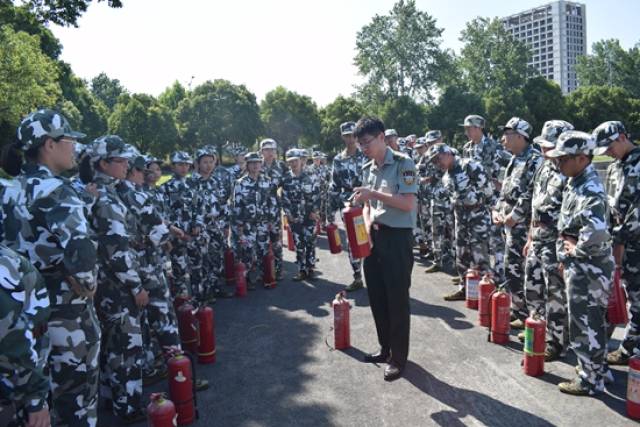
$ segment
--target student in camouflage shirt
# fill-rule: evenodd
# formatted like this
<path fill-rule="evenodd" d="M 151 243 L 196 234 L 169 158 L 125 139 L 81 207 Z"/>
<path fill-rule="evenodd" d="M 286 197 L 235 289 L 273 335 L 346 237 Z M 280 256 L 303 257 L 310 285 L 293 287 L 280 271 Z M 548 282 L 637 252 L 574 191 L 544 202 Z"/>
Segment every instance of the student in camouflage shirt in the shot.
<path fill-rule="evenodd" d="M 275 140 L 269 138 L 260 141 L 260 153 L 263 159 L 262 172 L 269 180 L 271 184 L 271 205 L 270 218 L 269 239 L 275 259 L 276 279 L 280 280 L 282 276 L 283 251 L 282 246 L 282 208 L 280 198 L 278 192 L 282 187 L 282 183 L 283 177 L 286 171 L 286 167 L 283 162 L 276 159 L 277 153 L 277 144 Z"/>
<path fill-rule="evenodd" d="M 437 167 L 427 160 L 424 156 L 428 149 L 425 137 L 421 137 L 416 141 L 415 148 L 416 161 L 419 178 L 419 184 L 417 198 L 418 203 L 416 228 L 414 230 L 414 238 L 420 249 L 420 255 L 433 257 L 433 243 L 431 207 L 432 203 L 432 186 L 430 183 L 436 173 Z"/>
<path fill-rule="evenodd" d="M 596 144 L 591 135 L 577 131 L 568 131 L 561 134 L 554 149 L 545 154 L 549 157 L 557 159 L 559 169 L 568 179 L 564 190 L 561 211 L 558 221 L 558 238 L 557 251 L 568 293 L 570 347 L 577 356 L 579 366 L 578 377 L 571 382 L 563 382 L 558 385 L 561 392 L 577 395 L 592 395 L 604 389 L 603 376 L 606 372 L 607 335 L 605 318 L 611 286 L 614 266 L 611 247 L 611 239 L 607 225 L 607 200 L 603 184 L 591 162 L 592 154 Z"/>
<path fill-rule="evenodd" d="M 85 203 L 80 199 L 68 180 L 59 175 L 73 168 L 75 163 L 74 142 L 85 135 L 73 131 L 64 117 L 55 111 L 44 109 L 28 115 L 18 127 L 17 140 L 3 165 L 6 171 L 14 175 L 18 173 L 25 157 L 27 162 L 12 186 L 6 188 L 2 195 L 4 216 L 4 243 L 28 259 L 43 276 L 49 294 L 51 310 L 48 326 L 51 345 L 48 364 L 51 384 L 51 418 L 54 425 L 94 426 L 97 420 L 98 382 L 98 355 L 100 343 L 100 330 L 92 299 L 96 289 L 96 249 L 91 239 Z"/>
<path fill-rule="evenodd" d="M 232 228 L 235 233 L 236 247 L 236 252 L 246 268 L 247 274 L 247 288 L 253 291 L 262 276 L 263 270 L 263 258 L 267 254 L 269 242 L 269 222 L 272 199 L 271 182 L 261 173 L 262 163 L 262 157 L 257 152 L 250 152 L 244 157 L 247 164 L 247 174 L 235 182 L 232 200 Z M 269 284 L 263 285 L 270 288 Z"/>
<path fill-rule="evenodd" d="M 103 339 L 100 355 L 101 381 L 101 395 L 113 404 L 113 412 L 125 423 L 137 422 L 145 418 L 142 406 L 142 366 L 144 357 L 141 330 L 141 312 L 150 300 L 139 273 L 140 267 L 138 256 L 134 248 L 136 231 L 132 228 L 133 222 L 131 208 L 119 195 L 116 188 L 126 177 L 129 161 L 134 154 L 121 138 L 115 135 L 106 135 L 95 140 L 88 149 L 88 160 L 95 170 L 93 181 L 96 185 L 99 195 L 92 209 L 91 222 L 98 241 L 99 286 L 96 296 L 96 306 L 101 323 Z"/>
<path fill-rule="evenodd" d="M 531 202 L 533 187 L 533 177 L 544 159 L 531 145 L 530 137 L 531 127 L 529 123 L 517 117 L 512 117 L 504 127 L 503 145 L 513 155 L 506 169 L 500 196 L 492 214 L 494 224 L 504 226 L 506 235 L 505 258 L 505 281 L 503 285 L 511 294 L 512 302 L 512 327 L 518 329 L 524 329 L 524 321 L 528 316 L 525 299 L 524 284 L 524 267 L 525 259 L 523 255 L 523 250 L 527 240 L 531 216 Z"/>
<path fill-rule="evenodd" d="M 525 259 L 525 287 L 527 308 L 529 312 L 536 312 L 546 319 L 547 323 L 545 361 L 551 361 L 564 356 L 568 342 L 568 323 L 566 290 L 563 278 L 558 269 L 558 261 L 556 251 L 556 241 L 558 237 L 557 225 L 566 179 L 561 173 L 553 160 L 547 157 L 534 176 L 533 181 L 531 225 L 524 251 Z M 560 134 L 574 127 L 569 123 L 559 119 L 545 122 L 541 135 L 535 138 L 534 142 L 540 146 L 544 153 L 553 149 Z"/>
<path fill-rule="evenodd" d="M 340 127 L 342 138 L 345 144 L 345 149 L 334 157 L 332 166 L 331 181 L 329 188 L 330 207 L 329 222 L 333 222 L 336 211 L 340 211 L 344 208 L 346 203 L 353 195 L 353 189 L 362 185 L 362 168 L 367 159 L 359 148 L 353 134 L 355 127 L 355 122 L 344 122 Z M 363 287 L 361 271 L 362 260 L 354 258 L 351 254 L 349 245 L 347 246 L 348 253 L 353 272 L 354 281 L 347 287 L 347 291 L 354 291 Z"/>
<path fill-rule="evenodd" d="M 630 305 L 630 314 L 629 325 L 625 330 L 624 338 L 618 349 L 607 356 L 607 361 L 613 365 L 626 365 L 633 354 L 640 354 L 640 148 L 631 141 L 622 122 L 616 121 L 609 121 L 601 124 L 594 130 L 593 136 L 598 146 L 595 151 L 596 155 L 607 154 L 616 160 L 608 166 L 605 185 L 608 197 L 609 217 L 609 228 L 613 241 L 613 254 L 616 267 L 622 269 L 622 276 L 626 283 L 626 291 Z"/>
<path fill-rule="evenodd" d="M 0 243 L 0 322 L 3 326 L 0 330 L 0 424 L 4 426 L 39 425 L 50 426 L 50 416 L 47 402 L 50 386 L 48 377 L 45 372 L 49 351 L 49 335 L 46 328 L 50 313 L 50 302 L 46 287 L 40 274 L 26 259 Z"/>
<path fill-rule="evenodd" d="M 488 177 L 479 163 L 469 159 L 461 159 L 455 155 L 452 149 L 444 143 L 438 143 L 431 147 L 428 153 L 428 159 L 444 171 L 443 182 L 451 199 L 454 210 L 455 218 L 456 248 L 456 265 L 458 272 L 460 286 L 458 291 L 444 297 L 448 301 L 464 300 L 466 295 L 465 283 L 462 279 L 469 268 L 477 269 L 482 274 L 490 271 L 488 252 L 489 225 L 490 221 L 489 206 L 491 198 L 491 188 L 488 184 Z"/>
<path fill-rule="evenodd" d="M 331 172 L 329 168 L 326 164 L 326 154 L 319 151 L 314 151 L 312 155 L 313 160 L 313 164 L 311 169 L 319 184 L 320 200 L 320 208 L 319 212 L 321 228 L 324 230 L 327 223 L 327 210 L 329 184 L 331 177 Z"/>
<path fill-rule="evenodd" d="M 312 179 L 303 169 L 299 149 L 289 149 L 286 154 L 286 159 L 290 169 L 285 175 L 283 179 L 282 205 L 292 232 L 296 248 L 296 262 L 298 266 L 298 273 L 293 279 L 297 281 L 313 278 L 315 261 L 315 224 L 319 220 L 320 198 L 320 193 L 317 181 Z"/>

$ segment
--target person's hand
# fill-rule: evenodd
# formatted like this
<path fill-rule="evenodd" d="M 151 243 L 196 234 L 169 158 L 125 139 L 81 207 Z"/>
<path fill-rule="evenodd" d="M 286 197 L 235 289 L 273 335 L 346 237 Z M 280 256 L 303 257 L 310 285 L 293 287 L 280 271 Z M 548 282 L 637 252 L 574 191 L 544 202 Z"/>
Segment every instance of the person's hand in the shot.
<path fill-rule="evenodd" d="M 71 287 L 75 294 L 82 297 L 92 298 L 94 295 L 96 291 L 97 287 L 96 287 L 92 290 L 88 290 L 83 288 L 76 280 L 75 278 L 71 276 L 67 276 L 66 279 L 67 282 Z"/>
<path fill-rule="evenodd" d="M 315 212 L 311 212 L 309 216 L 310 216 L 310 220 L 311 219 L 314 221 L 319 221 L 320 219 L 320 215 Z"/>
<path fill-rule="evenodd" d="M 492 220 L 494 224 L 499 225 L 503 224 L 503 220 L 500 214 L 496 211 L 492 211 Z"/>
<path fill-rule="evenodd" d="M 576 246 L 578 241 L 574 238 L 566 236 L 563 236 L 563 246 L 564 250 L 567 255 L 571 255 L 575 253 Z"/>
<path fill-rule="evenodd" d="M 173 247 L 173 245 L 168 241 L 162 245 L 162 246 L 165 251 L 169 253 L 170 252 L 172 251 Z"/>
<path fill-rule="evenodd" d="M 97 189 L 97 185 L 94 183 L 90 183 L 85 186 L 85 190 L 94 197 L 97 198 L 99 197 L 99 193 Z"/>
<path fill-rule="evenodd" d="M 558 271 L 559 271 L 561 276 L 564 276 L 564 265 L 561 263 L 559 263 L 558 266 Z"/>
<path fill-rule="evenodd" d="M 184 238 L 184 231 L 177 227 L 173 225 L 170 226 L 170 231 L 172 235 L 179 239 L 183 240 Z"/>
<path fill-rule="evenodd" d="M 201 230 L 199 226 L 198 227 L 194 227 L 191 232 L 191 235 L 195 237 L 197 237 L 200 233 Z"/>
<path fill-rule="evenodd" d="M 613 254 L 616 267 L 621 267 L 623 262 L 624 254 L 625 247 L 624 244 L 615 244 L 613 248 Z"/>
<path fill-rule="evenodd" d="M 35 412 L 28 413 L 28 421 L 26 425 L 28 427 L 50 427 L 51 425 L 50 416 L 48 408 L 45 407 L 40 410 Z"/>
<path fill-rule="evenodd" d="M 530 240 L 532 239 L 528 239 L 524 247 L 523 246 L 522 255 L 526 258 L 528 255 L 528 253 L 530 249 L 532 241 Z"/>
<path fill-rule="evenodd" d="M 354 202 L 360 204 L 362 204 L 372 199 L 372 192 L 369 188 L 365 187 L 357 187 L 355 188 L 354 189 Z"/>
<path fill-rule="evenodd" d="M 498 179 L 493 179 L 493 184 L 496 191 L 501 191 L 502 185 L 501 181 L 497 180 Z"/>
<path fill-rule="evenodd" d="M 144 307 L 148 304 L 149 300 L 147 291 L 143 289 L 142 291 L 138 293 L 135 297 L 135 302 L 137 306 L 141 308 Z"/>
<path fill-rule="evenodd" d="M 512 215 L 508 215 L 505 219 L 504 217 L 504 222 L 503 222 L 505 226 L 510 228 L 514 227 L 517 223 L 513 218 Z"/>

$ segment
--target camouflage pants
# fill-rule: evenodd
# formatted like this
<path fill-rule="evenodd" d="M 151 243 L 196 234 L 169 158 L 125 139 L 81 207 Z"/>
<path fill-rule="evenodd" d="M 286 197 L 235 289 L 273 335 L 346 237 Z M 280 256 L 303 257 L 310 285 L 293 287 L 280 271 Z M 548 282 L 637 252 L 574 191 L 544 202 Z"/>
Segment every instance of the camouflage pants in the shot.
<path fill-rule="evenodd" d="M 190 278 L 191 291 L 193 296 L 199 301 L 203 301 L 203 297 L 207 284 L 204 283 L 204 272 L 203 268 L 205 257 L 206 259 L 209 243 L 209 236 L 203 229 L 199 235 L 188 242 L 187 247 L 187 251 L 189 260 Z"/>
<path fill-rule="evenodd" d="M 145 365 L 146 371 L 153 367 L 153 363 L 156 359 L 158 355 L 162 353 L 165 347 L 180 347 L 180 340 L 177 325 L 177 319 L 168 287 L 165 282 L 164 286 L 156 287 L 149 290 L 149 302 L 143 311 L 141 320 L 143 345 L 145 356 Z"/>
<path fill-rule="evenodd" d="M 187 244 L 177 240 L 172 241 L 173 247 L 170 254 L 173 276 L 173 283 L 172 292 L 174 296 L 179 295 L 189 296 L 191 293 L 190 285 L 191 279 L 189 254 Z"/>
<path fill-rule="evenodd" d="M 261 223 L 247 223 L 243 224 L 242 232 L 237 234 L 237 249 L 236 251 L 241 262 L 243 262 L 246 268 L 248 280 L 253 283 L 257 281 L 259 277 L 262 277 L 263 259 L 268 251 L 268 245 L 270 240 L 270 236 L 267 224 L 263 222 Z"/>
<path fill-rule="evenodd" d="M 564 261 L 564 279 L 568 290 L 569 331 L 570 347 L 576 355 L 580 368 L 580 376 L 583 382 L 594 392 L 605 389 L 602 375 L 605 368 L 607 348 L 607 330 L 605 318 L 612 279 L 614 265 L 611 257 L 591 257 L 588 264 L 574 258 L 569 258 Z"/>
<path fill-rule="evenodd" d="M 209 235 L 209 240 L 207 253 L 204 260 L 205 288 L 205 298 L 213 297 L 215 289 L 220 287 L 224 281 L 224 261 L 225 239 L 222 231 L 217 229 L 212 229 L 207 231 Z"/>
<path fill-rule="evenodd" d="M 524 269 L 525 259 L 522 252 L 527 240 L 528 231 L 528 227 L 522 223 L 510 228 L 506 228 L 505 263 L 505 280 L 502 286 L 511 293 L 512 303 L 512 314 L 523 321 L 528 317 L 524 288 Z"/>
<path fill-rule="evenodd" d="M 315 263 L 315 237 L 314 233 L 315 229 L 315 222 L 309 223 L 296 222 L 290 224 L 296 249 L 296 264 L 298 265 L 299 271 L 304 271 L 308 272 L 314 269 Z"/>
<path fill-rule="evenodd" d="M 275 260 L 275 265 L 276 273 L 280 273 L 282 270 L 283 258 L 282 235 L 282 222 L 279 210 L 278 215 L 274 218 L 270 224 L 269 237 L 269 241 L 271 244 Z"/>
<path fill-rule="evenodd" d="M 121 307 L 119 311 L 101 318 L 102 334 L 102 346 L 100 356 L 101 378 L 101 395 L 113 401 L 113 412 L 121 418 L 142 408 L 142 369 L 144 357 L 140 320 L 140 312 L 133 304 L 132 297 L 123 296 L 123 300 L 131 298 L 131 302 Z"/>
<path fill-rule="evenodd" d="M 51 316 L 49 320 L 48 327 L 51 344 L 51 350 L 49 356 L 49 373 L 51 380 L 51 424 L 57 426 L 95 426 L 97 422 L 98 384 L 99 379 L 98 358 L 100 350 L 100 327 L 92 301 L 87 299 L 87 304 L 68 304 L 51 306 Z"/>
<path fill-rule="evenodd" d="M 456 267 L 459 275 L 463 278 L 470 267 L 478 268 L 483 274 L 489 271 L 488 237 L 490 220 L 488 211 L 485 207 L 469 211 L 462 208 L 455 208 L 456 259 Z"/>
<path fill-rule="evenodd" d="M 346 244 L 347 251 L 349 260 L 353 271 L 354 278 L 361 279 L 362 259 L 358 258 L 354 258 L 351 252 L 350 246 L 346 237 L 342 240 L 347 243 Z M 340 210 L 342 220 L 344 225 L 344 216 Z"/>
<path fill-rule="evenodd" d="M 434 247 L 433 230 L 433 224 L 431 200 L 430 198 L 425 198 L 419 201 L 419 209 L 418 220 L 417 235 L 414 234 L 416 238 L 416 242 L 426 247 L 428 251 L 432 252 Z"/>
<path fill-rule="evenodd" d="M 563 278 L 558 269 L 558 262 L 556 254 L 556 241 L 547 242 L 533 241 L 526 258 L 525 265 L 525 287 L 527 308 L 529 312 L 534 311 L 538 313 L 546 319 L 547 325 L 546 341 L 553 344 L 563 350 L 567 347 L 568 339 L 567 296 Z"/>
<path fill-rule="evenodd" d="M 640 247 L 635 245 L 626 245 L 623 262 L 623 278 L 625 282 L 625 287 L 629 303 L 629 323 L 625 331 L 624 338 L 620 347 L 626 354 L 640 354 Z"/>
<path fill-rule="evenodd" d="M 453 213 L 450 205 L 438 204 L 434 204 L 432 208 L 432 227 L 434 255 L 434 261 L 442 267 L 455 265 L 454 235 L 455 229 L 455 222 Z"/>
<path fill-rule="evenodd" d="M 491 227 L 489 244 L 492 261 L 491 264 L 495 279 L 498 284 L 505 280 L 505 240 L 504 227 L 501 225 L 497 225 L 492 222 Z"/>

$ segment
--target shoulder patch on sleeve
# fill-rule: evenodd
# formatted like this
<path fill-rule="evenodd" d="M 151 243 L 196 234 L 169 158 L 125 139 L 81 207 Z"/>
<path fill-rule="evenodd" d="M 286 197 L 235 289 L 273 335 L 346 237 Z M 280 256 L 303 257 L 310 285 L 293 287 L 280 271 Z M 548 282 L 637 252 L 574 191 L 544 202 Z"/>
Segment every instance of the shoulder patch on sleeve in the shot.
<path fill-rule="evenodd" d="M 415 169 L 408 169 L 406 170 L 402 170 L 402 177 L 405 184 L 409 186 L 414 184 L 416 177 L 416 173 Z"/>

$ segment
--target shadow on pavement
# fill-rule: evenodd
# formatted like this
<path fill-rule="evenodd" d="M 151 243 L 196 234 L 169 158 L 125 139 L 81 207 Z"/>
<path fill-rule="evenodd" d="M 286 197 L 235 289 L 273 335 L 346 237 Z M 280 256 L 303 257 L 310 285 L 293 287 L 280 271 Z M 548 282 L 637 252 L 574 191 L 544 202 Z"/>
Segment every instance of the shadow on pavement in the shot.
<path fill-rule="evenodd" d="M 485 425 L 494 426 L 511 426 L 516 425 L 539 426 L 553 426 L 553 424 L 529 412 L 516 408 L 498 400 L 476 391 L 455 387 L 440 380 L 415 363 L 408 361 L 403 377 L 419 390 L 453 409 L 440 411 L 431 415 L 432 420 L 439 425 L 448 427 L 466 425 L 462 419 L 469 415 Z"/>
<path fill-rule="evenodd" d="M 412 298 L 410 304 L 412 315 L 425 316 L 433 318 L 439 318 L 445 321 L 449 327 L 460 330 L 473 328 L 475 326 L 467 320 L 465 314 L 461 312 L 446 306 L 434 305 Z"/>

